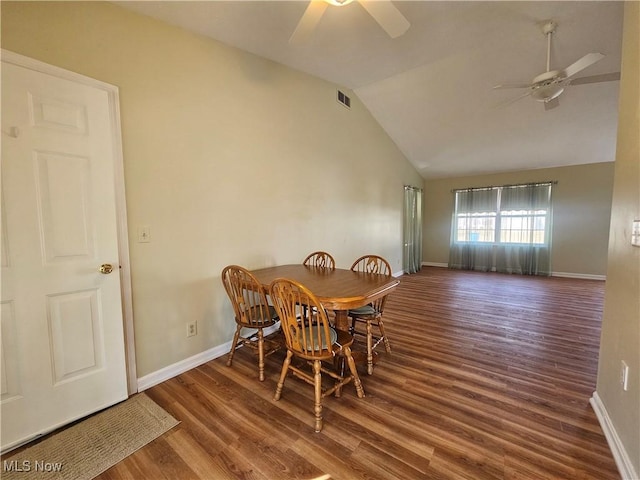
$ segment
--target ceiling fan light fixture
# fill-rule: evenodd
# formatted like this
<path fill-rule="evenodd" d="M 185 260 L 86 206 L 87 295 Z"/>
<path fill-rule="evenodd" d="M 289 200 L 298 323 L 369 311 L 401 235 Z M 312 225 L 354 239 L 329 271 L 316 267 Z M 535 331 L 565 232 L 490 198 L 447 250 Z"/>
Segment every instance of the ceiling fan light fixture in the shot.
<path fill-rule="evenodd" d="M 366 11 L 392 39 L 396 38 L 404 34 L 410 26 L 409 22 L 399 10 L 393 5 L 392 0 L 379 0 L 373 1 L 357 0 Z M 354 0 L 310 0 L 303 15 L 299 21 L 293 33 L 289 39 L 289 43 L 300 43 L 308 39 L 318 25 L 326 9 L 330 6 L 342 7 L 351 3 Z"/>
<path fill-rule="evenodd" d="M 324 0 L 329 4 L 335 6 L 344 6 L 352 2 L 354 0 Z"/>
<path fill-rule="evenodd" d="M 563 92 L 565 87 L 560 84 L 552 84 L 548 85 L 544 85 L 536 88 L 531 92 L 531 97 L 538 101 L 543 102 L 547 102 L 556 98 Z"/>

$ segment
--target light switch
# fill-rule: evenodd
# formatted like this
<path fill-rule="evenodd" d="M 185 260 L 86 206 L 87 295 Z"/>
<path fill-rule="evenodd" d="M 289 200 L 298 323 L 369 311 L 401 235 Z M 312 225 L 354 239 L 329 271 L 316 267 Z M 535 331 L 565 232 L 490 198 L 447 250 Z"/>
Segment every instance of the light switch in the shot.
<path fill-rule="evenodd" d="M 633 246 L 637 246 L 640 247 L 640 220 L 634 220 L 633 222 L 631 238 L 631 242 Z"/>
<path fill-rule="evenodd" d="M 150 227 L 148 226 L 142 226 L 138 227 L 138 242 L 141 243 L 146 243 L 150 242 Z"/>

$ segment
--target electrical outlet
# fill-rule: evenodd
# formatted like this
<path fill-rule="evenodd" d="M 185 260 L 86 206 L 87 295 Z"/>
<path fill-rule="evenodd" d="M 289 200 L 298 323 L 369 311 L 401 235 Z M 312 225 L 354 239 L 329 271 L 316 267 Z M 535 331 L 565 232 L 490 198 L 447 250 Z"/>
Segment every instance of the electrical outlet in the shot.
<path fill-rule="evenodd" d="M 193 321 L 195 322 L 192 322 L 187 324 L 187 337 L 191 337 L 197 335 L 197 322 Z"/>
<path fill-rule="evenodd" d="M 628 386 L 629 368 L 625 361 L 622 361 L 621 364 L 620 383 L 624 391 L 628 391 Z"/>

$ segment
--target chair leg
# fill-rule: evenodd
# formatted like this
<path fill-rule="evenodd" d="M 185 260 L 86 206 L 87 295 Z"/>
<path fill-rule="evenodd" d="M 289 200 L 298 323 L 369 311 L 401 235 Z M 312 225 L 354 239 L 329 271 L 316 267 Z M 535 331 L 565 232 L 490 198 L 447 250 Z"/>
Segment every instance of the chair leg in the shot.
<path fill-rule="evenodd" d="M 263 329 L 259 327 L 258 332 L 258 356 L 259 378 L 260 381 L 264 381 L 265 376 L 264 375 L 265 366 L 264 353 L 264 340 Z"/>
<path fill-rule="evenodd" d="M 353 335 L 355 331 L 356 325 L 356 317 L 354 316 L 355 317 L 351 317 L 351 324 L 349 329 L 349 333 Z"/>
<path fill-rule="evenodd" d="M 373 342 L 372 325 L 371 320 L 367 320 L 366 325 L 366 332 L 367 354 L 367 373 L 372 376 L 373 373 Z"/>
<path fill-rule="evenodd" d="M 345 367 L 345 359 L 343 355 L 338 355 L 334 357 L 333 364 L 334 369 L 340 377 L 344 377 Z M 337 398 L 341 397 L 342 390 L 342 386 L 338 386 L 335 391 L 333 395 Z"/>
<path fill-rule="evenodd" d="M 285 380 L 291 360 L 293 355 L 291 351 L 287 350 L 286 358 L 284 360 L 279 380 L 277 384 L 276 391 L 274 397 L 274 401 L 278 401 L 280 399 Z"/>
<path fill-rule="evenodd" d="M 237 346 L 242 326 L 238 325 L 237 325 L 232 344 L 231 349 L 228 355 L 227 364 L 227 366 L 231 366 L 232 364 L 233 357 Z"/>
<path fill-rule="evenodd" d="M 344 347 L 343 351 L 351 374 L 353 378 L 354 385 L 356 389 L 357 397 L 362 398 L 365 396 L 363 387 L 357 371 L 356 365 L 351 353 L 351 349 L 348 347 Z"/>
<path fill-rule="evenodd" d="M 381 335 L 383 339 L 386 353 L 390 354 L 391 353 L 391 349 L 389 341 L 384 329 L 384 325 L 382 320 L 381 317 L 378 321 L 378 325 Z"/>
<path fill-rule="evenodd" d="M 322 431 L 322 396 L 321 373 L 321 364 L 320 360 L 314 360 L 313 365 L 314 387 L 314 397 L 315 433 Z"/>

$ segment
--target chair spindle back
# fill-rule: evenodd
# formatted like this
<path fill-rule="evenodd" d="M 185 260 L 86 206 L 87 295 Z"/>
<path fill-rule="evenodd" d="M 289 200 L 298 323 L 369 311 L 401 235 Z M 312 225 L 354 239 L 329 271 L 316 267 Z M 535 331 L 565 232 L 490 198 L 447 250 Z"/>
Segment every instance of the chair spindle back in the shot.
<path fill-rule="evenodd" d="M 273 321 L 266 296 L 259 282 L 250 271 L 242 267 L 235 265 L 230 265 L 225 268 L 222 273 L 222 279 L 224 286 L 233 306 L 237 322 L 248 328 L 256 328 L 271 325 Z"/>
<path fill-rule="evenodd" d="M 365 273 L 385 275 L 390 276 L 392 272 L 390 265 L 387 260 L 380 256 L 376 255 L 365 255 L 355 260 L 350 269 L 353 271 Z M 380 313 L 383 311 L 386 300 L 386 296 L 378 299 L 371 304 Z"/>
<path fill-rule="evenodd" d="M 335 340 L 335 332 L 329 326 L 328 318 L 325 310 L 315 295 L 303 285 L 293 280 L 280 278 L 273 281 L 270 287 L 270 295 L 281 322 L 281 329 L 284 334 L 287 347 L 303 358 L 312 359 L 320 357 L 329 357 L 333 355 L 331 346 Z"/>
<path fill-rule="evenodd" d="M 319 268 L 335 269 L 335 260 L 329 253 L 321 251 L 317 251 L 310 254 L 303 260 L 303 265 L 311 266 Z"/>

